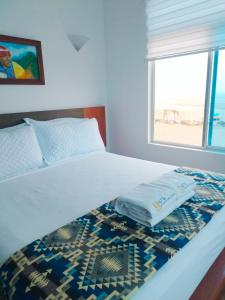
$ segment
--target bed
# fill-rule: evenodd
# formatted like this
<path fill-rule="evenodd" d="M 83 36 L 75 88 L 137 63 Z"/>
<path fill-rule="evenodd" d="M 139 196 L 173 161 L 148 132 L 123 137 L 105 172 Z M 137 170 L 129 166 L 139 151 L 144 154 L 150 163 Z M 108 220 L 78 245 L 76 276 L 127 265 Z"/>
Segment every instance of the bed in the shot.
<path fill-rule="evenodd" d="M 140 183 L 153 180 L 163 174 L 176 169 L 176 167 L 122 156 L 100 151 L 75 157 L 38 170 L 31 171 L 25 174 L 11 178 L 0 183 L 0 267 L 7 258 L 19 249 L 79 217 L 127 192 Z M 223 207 L 209 223 L 206 227 L 201 230 L 189 243 L 172 258 L 137 292 L 132 295 L 131 299 L 176 300 L 186 300 L 190 297 L 211 265 L 225 246 L 225 207 Z M 49 119 L 53 118 L 57 115 L 61 117 L 68 116 L 68 111 L 54 112 L 45 112 L 27 113 L 4 116 L 0 116 L 0 127 L 17 124 L 22 117 L 35 117 L 43 120 L 43 115 Z M 98 119 L 102 136 L 105 142 L 104 109 L 87 109 L 86 115 L 83 110 L 70 110 L 69 116 L 94 117 Z"/>

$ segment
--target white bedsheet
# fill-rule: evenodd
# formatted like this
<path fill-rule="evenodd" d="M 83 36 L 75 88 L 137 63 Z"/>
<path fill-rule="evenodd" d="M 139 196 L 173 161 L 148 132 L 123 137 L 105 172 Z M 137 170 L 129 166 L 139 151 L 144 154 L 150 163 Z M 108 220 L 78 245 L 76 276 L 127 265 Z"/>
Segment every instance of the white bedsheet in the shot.
<path fill-rule="evenodd" d="M 116 155 L 108 153 L 96 153 L 76 159 L 71 159 L 60 164 L 0 183 L 0 265 L 15 251 L 61 226 L 122 194 L 127 193 L 130 189 L 143 182 L 153 180 L 161 175 L 174 169 L 176 167 Z M 187 300 L 211 264 L 225 245 L 225 208 L 223 208 L 211 222 L 171 260 L 146 284 L 134 295 L 131 299 L 152 300 Z"/>

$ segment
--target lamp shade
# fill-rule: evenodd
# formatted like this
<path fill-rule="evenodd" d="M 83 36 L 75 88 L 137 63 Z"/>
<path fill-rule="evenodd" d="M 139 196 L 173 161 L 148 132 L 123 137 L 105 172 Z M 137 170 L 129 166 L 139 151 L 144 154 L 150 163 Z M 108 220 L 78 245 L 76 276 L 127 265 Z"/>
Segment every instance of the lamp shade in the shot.
<path fill-rule="evenodd" d="M 73 46 L 76 50 L 78 52 L 80 51 L 89 40 L 89 38 L 83 35 L 69 35 L 68 37 Z"/>

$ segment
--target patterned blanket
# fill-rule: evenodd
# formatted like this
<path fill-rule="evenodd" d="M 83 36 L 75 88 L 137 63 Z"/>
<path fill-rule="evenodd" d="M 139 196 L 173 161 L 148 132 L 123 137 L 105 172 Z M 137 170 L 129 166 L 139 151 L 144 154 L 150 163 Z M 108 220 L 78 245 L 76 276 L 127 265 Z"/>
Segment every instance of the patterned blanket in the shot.
<path fill-rule="evenodd" d="M 115 212 L 113 202 L 105 204 L 86 215 L 44 237 L 35 241 L 13 255 L 0 269 L 0 280 L 6 299 L 25 300 L 47 299 L 62 300 L 67 299 L 92 300 L 113 299 L 127 299 L 147 281 L 172 257 L 190 241 L 211 219 L 225 204 L 225 176 L 217 174 L 181 168 L 175 171 L 193 177 L 197 182 L 197 188 L 195 196 L 186 202 L 155 227 L 145 227 Z"/>

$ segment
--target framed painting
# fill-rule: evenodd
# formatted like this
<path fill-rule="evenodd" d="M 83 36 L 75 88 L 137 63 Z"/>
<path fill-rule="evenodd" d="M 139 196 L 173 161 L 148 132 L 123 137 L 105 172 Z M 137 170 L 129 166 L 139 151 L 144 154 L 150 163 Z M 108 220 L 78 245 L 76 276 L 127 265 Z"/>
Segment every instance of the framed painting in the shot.
<path fill-rule="evenodd" d="M 2 35 L 0 35 L 0 84 L 45 84 L 43 62 L 41 45 L 40 41 L 33 40 Z"/>

